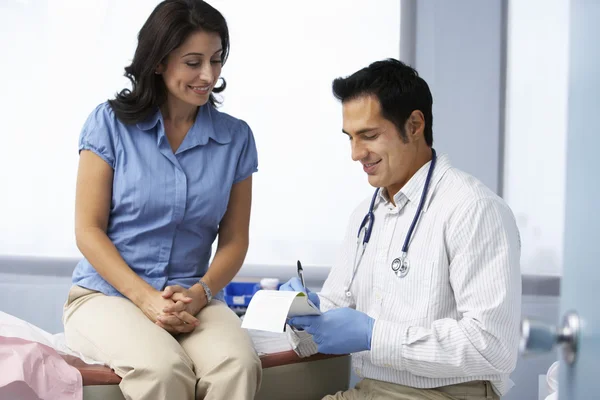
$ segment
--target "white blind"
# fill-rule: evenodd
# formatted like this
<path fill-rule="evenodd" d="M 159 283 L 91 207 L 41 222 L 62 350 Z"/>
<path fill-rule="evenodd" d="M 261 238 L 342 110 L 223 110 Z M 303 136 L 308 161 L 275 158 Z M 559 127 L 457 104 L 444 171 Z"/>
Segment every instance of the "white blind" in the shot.
<path fill-rule="evenodd" d="M 335 77 L 347 75 L 375 60 L 399 56 L 400 36 L 400 1 L 394 0 L 267 1 L 215 0 L 209 2 L 223 13 L 229 24 L 231 39 L 231 54 L 222 74 L 228 80 L 222 110 L 247 121 L 254 131 L 259 153 L 259 171 L 255 176 L 250 248 L 246 262 L 250 264 L 289 265 L 299 258 L 306 264 L 329 266 L 341 241 L 349 214 L 359 201 L 372 191 L 359 165 L 351 161 L 349 142 L 342 133 L 341 107 L 331 94 L 331 82 Z M 75 181 L 78 158 L 77 140 L 83 122 L 92 109 L 126 85 L 122 70 L 132 59 L 139 29 L 158 1 L 6 0 L 0 3 L 0 42 L 4 55 L 0 68 L 5 84 L 0 99 L 4 129 L 4 145 L 0 147 L 1 209 L 0 254 L 21 254 L 47 256 L 80 256 L 74 244 L 73 225 Z"/>

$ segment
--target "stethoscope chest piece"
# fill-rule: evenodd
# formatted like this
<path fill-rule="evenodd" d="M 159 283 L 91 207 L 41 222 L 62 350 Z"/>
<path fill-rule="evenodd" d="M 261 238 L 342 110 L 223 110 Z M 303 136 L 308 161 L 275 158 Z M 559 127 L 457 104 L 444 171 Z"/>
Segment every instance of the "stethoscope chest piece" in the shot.
<path fill-rule="evenodd" d="M 395 258 L 392 262 L 391 268 L 398 278 L 403 278 L 408 274 L 410 267 L 409 260 L 405 257 L 397 257 L 399 258 Z"/>

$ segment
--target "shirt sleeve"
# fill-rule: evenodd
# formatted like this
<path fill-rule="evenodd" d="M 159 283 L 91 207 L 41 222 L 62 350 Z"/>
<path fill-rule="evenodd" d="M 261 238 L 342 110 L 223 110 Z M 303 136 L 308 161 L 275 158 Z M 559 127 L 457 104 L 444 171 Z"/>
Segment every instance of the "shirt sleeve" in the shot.
<path fill-rule="evenodd" d="M 98 106 L 88 117 L 81 131 L 79 139 L 79 153 L 83 150 L 90 150 L 100 157 L 114 169 L 115 165 L 115 146 L 114 133 L 109 122 L 109 117 L 107 108 L 111 106 L 105 103 Z"/>
<path fill-rule="evenodd" d="M 258 171 L 258 157 L 256 145 L 253 133 L 250 127 L 244 122 L 241 123 L 241 133 L 244 137 L 244 142 L 239 157 L 237 165 L 234 183 L 237 183 L 244 180 L 254 173 Z"/>
<path fill-rule="evenodd" d="M 437 320 L 428 328 L 377 320 L 374 327 L 371 351 L 372 362 L 377 365 L 408 371 L 416 375 L 435 378 L 508 374 L 513 371 L 516 364 L 518 350 L 521 295 L 520 254 L 520 240 L 514 217 L 508 207 L 496 198 L 476 199 L 464 205 L 456 214 L 456 219 L 450 221 L 447 236 L 450 280 L 460 318 L 456 320 L 450 318 Z"/>

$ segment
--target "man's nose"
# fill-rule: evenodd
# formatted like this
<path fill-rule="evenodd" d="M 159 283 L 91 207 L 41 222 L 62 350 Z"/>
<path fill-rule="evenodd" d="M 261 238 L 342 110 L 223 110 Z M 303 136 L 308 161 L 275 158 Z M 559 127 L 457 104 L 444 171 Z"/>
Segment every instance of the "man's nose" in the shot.
<path fill-rule="evenodd" d="M 353 161 L 359 161 L 363 159 L 368 155 L 368 151 L 365 146 L 358 142 L 358 141 L 354 140 L 353 142 L 352 140 L 352 145 L 351 156 Z"/>

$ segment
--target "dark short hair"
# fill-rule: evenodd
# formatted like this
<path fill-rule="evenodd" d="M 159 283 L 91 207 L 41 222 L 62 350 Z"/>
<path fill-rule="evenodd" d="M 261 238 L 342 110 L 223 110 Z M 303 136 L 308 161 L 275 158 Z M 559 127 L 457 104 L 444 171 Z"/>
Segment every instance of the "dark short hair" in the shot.
<path fill-rule="evenodd" d="M 201 31 L 216 33 L 220 36 L 222 47 L 221 60 L 223 65 L 227 59 L 229 51 L 229 34 L 226 20 L 220 12 L 204 1 L 200 0 L 166 0 L 158 4 L 144 24 L 138 35 L 138 44 L 131 65 L 125 67 L 125 76 L 132 82 L 132 90 L 124 89 L 116 94 L 115 100 L 108 100 L 120 121 L 130 124 L 142 121 L 154 112 L 158 106 L 162 105 L 166 99 L 166 88 L 160 75 L 155 74 L 156 66 L 164 62 L 167 56 L 175 49 L 182 45 L 185 40 L 194 32 Z M 226 88 L 226 81 L 222 78 L 222 85 L 214 88 L 213 93 L 219 93 Z M 210 104 L 214 106 L 218 103 L 212 92 L 209 99 Z"/>
<path fill-rule="evenodd" d="M 408 140 L 404 127 L 408 118 L 413 111 L 419 110 L 423 113 L 425 121 L 424 136 L 427 144 L 430 148 L 433 144 L 432 125 L 432 96 L 428 85 L 418 74 L 416 70 L 400 61 L 393 59 L 388 59 L 377 61 L 345 78 L 340 77 L 334 80 L 332 87 L 334 96 L 343 102 L 365 95 L 376 95 L 381 105 L 382 115 L 397 127 L 403 140 Z"/>

